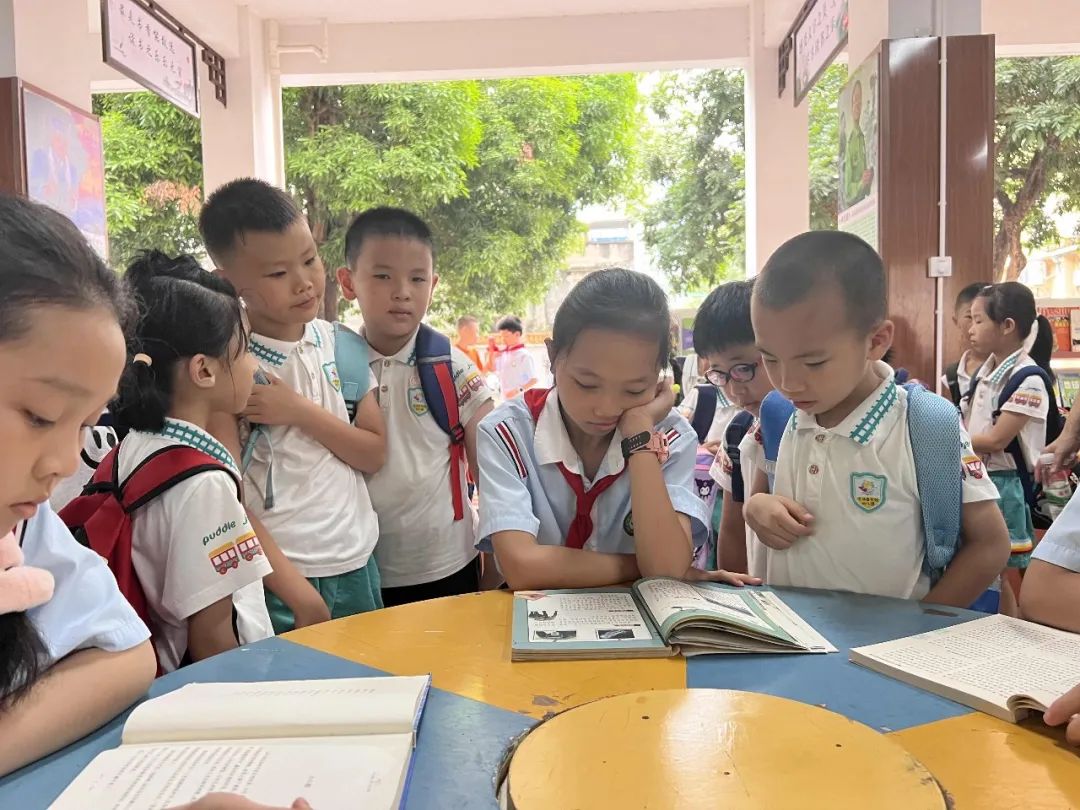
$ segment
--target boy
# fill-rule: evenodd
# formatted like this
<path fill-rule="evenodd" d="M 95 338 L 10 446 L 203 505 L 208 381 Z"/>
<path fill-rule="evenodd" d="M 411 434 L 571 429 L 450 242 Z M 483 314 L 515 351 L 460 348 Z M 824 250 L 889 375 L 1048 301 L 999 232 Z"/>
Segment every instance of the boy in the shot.
<path fill-rule="evenodd" d="M 1032 553 L 1030 564 L 1021 589 L 1020 604 L 1022 616 L 1029 620 L 1080 633 L 1080 499 L 1073 497 Z"/>
<path fill-rule="evenodd" d="M 439 278 L 433 268 L 432 235 L 427 225 L 412 213 L 394 208 L 375 208 L 360 214 L 348 229 L 345 242 L 347 266 L 338 269 L 338 280 L 345 297 L 359 301 L 373 371 L 378 379 L 377 399 L 390 436 L 386 465 L 368 480 L 372 501 L 379 516 L 380 534 L 376 555 L 383 581 L 386 606 L 479 591 L 477 516 L 465 494 L 465 476 L 450 466 L 459 463 L 450 453 L 450 440 L 433 417 L 422 387 L 416 360 L 418 334 Z M 452 383 L 465 436 L 466 465 L 477 481 L 476 438 L 479 421 L 492 409 L 491 396 L 475 366 L 456 348 L 451 351 Z M 456 520 L 455 503 L 461 505 L 462 517 Z"/>
<path fill-rule="evenodd" d="M 363 474 L 378 472 L 386 455 L 382 420 L 370 377 L 367 394 L 359 404 L 354 422 L 350 423 L 335 363 L 335 332 L 328 323 L 317 318 L 324 298 L 325 272 L 305 217 L 286 193 L 258 179 L 239 179 L 222 186 L 209 197 L 200 215 L 200 229 L 208 251 L 221 274 L 232 282 L 244 301 L 251 328 L 248 345 L 271 384 L 256 385 L 243 416 L 248 422 L 269 426 L 269 448 L 260 441 L 245 472 L 246 504 L 261 537 L 265 525 L 288 559 L 320 594 L 325 618 L 342 617 L 382 607 L 378 569 L 371 557 L 379 533 Z M 305 622 L 279 590 L 266 598 L 275 631 L 281 633 Z M 214 418 L 214 431 L 236 458 L 240 458 L 240 431 L 235 419 Z"/>
<path fill-rule="evenodd" d="M 924 569 L 926 546 L 907 415 L 907 391 L 894 383 L 892 370 L 881 360 L 891 344 L 894 326 L 886 317 L 886 283 L 883 262 L 870 246 L 855 236 L 840 232 L 809 232 L 789 240 L 772 255 L 755 284 L 752 306 L 753 326 L 764 367 L 775 386 L 797 409 L 783 438 L 776 468 L 775 494 L 754 494 L 745 507 L 746 520 L 766 546 L 766 579 L 769 584 L 854 591 L 966 607 L 985 591 L 1005 565 L 1010 549 L 1007 529 L 996 503 L 997 493 L 961 427 L 955 474 L 962 477 L 961 542 L 946 570 L 934 584 Z"/>
<path fill-rule="evenodd" d="M 753 281 L 737 281 L 722 285 L 713 290 L 702 304 L 695 319 L 693 336 L 695 352 L 707 362 L 704 378 L 721 390 L 727 399 L 754 418 L 739 442 L 739 474 L 744 488 L 741 496 L 737 491 L 734 463 L 724 446 L 719 449 L 712 473 L 724 491 L 718 545 L 718 567 L 731 571 L 764 576 L 764 549 L 744 523 L 743 503 L 752 491 L 766 491 L 768 487 L 759 427 L 757 419 L 761 402 L 773 388 L 762 368 L 750 316 Z"/>
<path fill-rule="evenodd" d="M 495 369 L 499 377 L 502 396 L 504 400 L 510 400 L 523 393 L 538 383 L 534 358 L 530 355 L 522 338 L 523 328 L 521 320 L 515 316 L 508 316 L 500 321 L 497 326 L 502 345 L 495 358 Z"/>
<path fill-rule="evenodd" d="M 943 379 L 952 400 L 959 408 L 962 398 L 968 394 L 973 376 L 987 360 L 987 355 L 981 353 L 972 345 L 970 332 L 972 324 L 972 316 L 971 311 L 972 303 L 980 291 L 989 285 L 985 282 L 977 282 L 964 287 L 956 297 L 952 319 L 954 324 L 959 329 L 961 354 L 959 361 L 947 367 Z"/>
<path fill-rule="evenodd" d="M 457 336 L 455 342 L 456 348 L 463 353 L 478 370 L 482 374 L 492 371 L 481 357 L 479 351 L 476 347 L 480 339 L 478 319 L 470 314 L 460 318 L 457 323 Z"/>

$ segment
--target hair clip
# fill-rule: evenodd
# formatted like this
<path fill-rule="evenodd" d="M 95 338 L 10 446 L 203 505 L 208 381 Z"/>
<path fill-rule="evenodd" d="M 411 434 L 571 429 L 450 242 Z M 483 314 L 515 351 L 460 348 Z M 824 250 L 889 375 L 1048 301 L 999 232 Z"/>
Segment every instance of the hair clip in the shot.
<path fill-rule="evenodd" d="M 141 363 L 147 366 L 152 366 L 152 358 L 148 355 L 144 353 L 138 353 L 133 356 L 132 361 L 133 364 L 137 364 Z"/>

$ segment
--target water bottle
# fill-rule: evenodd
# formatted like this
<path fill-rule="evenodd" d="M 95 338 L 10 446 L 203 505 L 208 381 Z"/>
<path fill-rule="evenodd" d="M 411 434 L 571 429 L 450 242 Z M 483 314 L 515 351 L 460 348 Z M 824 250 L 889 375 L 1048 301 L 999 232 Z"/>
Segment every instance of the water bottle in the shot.
<path fill-rule="evenodd" d="M 1040 456 L 1038 462 L 1041 468 L 1041 476 L 1044 499 L 1048 515 L 1051 520 L 1056 520 L 1065 507 L 1072 495 L 1072 489 L 1070 481 L 1070 474 L 1068 469 L 1060 469 L 1055 472 L 1050 472 L 1054 459 L 1054 455 L 1048 453 Z"/>

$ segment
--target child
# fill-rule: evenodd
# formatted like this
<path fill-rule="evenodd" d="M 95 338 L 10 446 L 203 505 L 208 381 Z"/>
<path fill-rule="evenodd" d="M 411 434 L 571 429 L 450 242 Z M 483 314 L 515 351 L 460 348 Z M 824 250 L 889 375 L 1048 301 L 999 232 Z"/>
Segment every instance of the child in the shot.
<path fill-rule="evenodd" d="M 0 456 L 0 538 L 6 538 L 0 569 L 10 569 L 24 556 L 26 565 L 48 573 L 7 570 L 0 585 L 0 754 L 0 776 L 55 751 L 101 726 L 144 694 L 154 676 L 155 666 L 149 633 L 120 592 L 102 558 L 77 543 L 46 502 L 55 485 L 77 471 L 83 431 L 93 424 L 114 392 L 125 361 L 124 339 L 119 322 L 130 312 L 117 280 L 70 222 L 47 207 L 16 198 L 0 197 L 0 376 L 0 433 L 4 438 L 4 452 Z M 23 596 L 9 589 L 16 576 L 36 582 Z"/>
<path fill-rule="evenodd" d="M 997 494 L 977 457 L 969 461 L 957 446 L 955 470 L 962 479 L 962 541 L 943 573 L 924 564 L 928 547 L 921 518 L 921 502 L 907 421 L 908 391 L 894 384 L 892 370 L 881 361 L 892 340 L 893 324 L 887 320 L 885 272 L 880 257 L 862 240 L 843 232 L 809 232 L 789 240 L 772 255 L 755 284 L 752 306 L 753 327 L 765 369 L 774 385 L 797 409 L 782 440 L 776 469 L 775 494 L 755 493 L 745 507 L 746 521 L 766 546 L 766 580 L 769 584 L 847 590 L 966 607 L 984 592 L 999 573 L 1008 555 L 1007 531 L 995 502 Z M 952 541 L 935 539 L 934 556 Z M 965 433 L 959 428 L 958 444 L 971 448 Z M 943 435 L 936 444 L 947 444 L 952 437 Z"/>
<path fill-rule="evenodd" d="M 1037 316 L 1034 297 L 1028 288 L 1014 281 L 983 288 L 973 301 L 970 337 L 974 349 L 988 358 L 978 372 L 973 394 L 964 401 L 964 412 L 974 452 L 982 457 L 1000 494 L 1000 507 L 1008 527 L 1012 546 L 1008 567 L 1026 569 L 1034 543 L 1034 530 L 1028 499 L 1035 466 L 1046 442 L 1046 426 L 1051 407 L 1056 411 L 1056 403 L 1041 374 L 1026 376 L 1006 402 L 999 401 L 1010 380 L 1026 367 L 1041 367 L 1049 379 L 1054 379 L 1049 366 L 1050 350 L 1039 364 L 1024 349 L 1025 342 L 1036 326 Z"/>
<path fill-rule="evenodd" d="M 1080 499 L 1073 497 L 1033 551 L 1020 596 L 1020 610 L 1025 619 L 1080 633 Z"/>
<path fill-rule="evenodd" d="M 433 268 L 432 237 L 427 225 L 415 215 L 400 209 L 375 208 L 358 215 L 346 234 L 346 266 L 337 275 L 345 297 L 358 300 L 364 319 L 364 333 L 370 348 L 370 365 L 378 381 L 377 398 L 389 438 L 386 464 L 368 480 L 372 502 L 379 517 L 379 539 L 375 554 L 383 581 L 383 598 L 385 606 L 478 591 L 477 516 L 467 495 L 463 466 L 476 475 L 476 438 L 479 422 L 491 409 L 491 395 L 475 366 L 457 349 L 450 350 L 449 380 L 464 430 L 464 462 L 452 452 L 450 438 L 438 425 L 422 386 L 416 353 L 421 329 L 438 277 Z"/>
<path fill-rule="evenodd" d="M 307 222 L 289 195 L 260 180 L 240 178 L 214 191 L 201 211 L 200 229 L 210 256 L 244 301 L 251 326 L 250 348 L 271 384 L 256 386 L 242 416 L 249 422 L 269 426 L 270 446 L 257 442 L 244 478 L 253 530 L 261 537 L 273 536 L 288 559 L 318 592 L 312 606 L 308 586 L 271 589 L 266 598 L 275 630 L 281 632 L 320 620 L 347 616 L 382 607 L 378 568 L 370 560 L 378 535 L 378 523 L 363 476 L 380 470 L 387 450 L 372 376 L 351 425 L 335 364 L 335 333 L 330 324 L 315 317 L 323 305 L 325 273 Z M 240 451 L 240 432 L 234 416 L 215 416 L 213 432 L 236 458 Z M 273 505 L 268 507 L 268 473 L 272 471 Z"/>
<path fill-rule="evenodd" d="M 732 437 L 733 443 L 737 438 L 739 471 L 736 477 L 734 464 L 726 448 L 720 448 L 713 470 L 724 495 L 718 544 L 718 565 L 730 571 L 747 572 L 755 576 L 764 576 L 764 548 L 746 527 L 743 515 L 743 504 L 753 491 L 767 491 L 765 460 L 758 419 L 761 402 L 773 388 L 761 365 L 760 354 L 756 347 L 751 315 L 752 281 L 738 281 L 721 285 L 711 292 L 699 310 L 694 323 L 694 345 L 696 353 L 707 361 L 706 379 L 721 390 L 737 407 L 754 417 L 744 425 L 745 435 Z"/>
<path fill-rule="evenodd" d="M 943 379 L 953 402 L 960 408 L 963 399 L 969 392 L 972 378 L 988 357 L 973 346 L 970 335 L 972 323 L 972 303 L 979 292 L 990 284 L 983 282 L 977 282 L 962 289 L 956 298 L 952 320 L 959 330 L 961 351 L 961 356 L 958 362 L 947 367 Z"/>
<path fill-rule="evenodd" d="M 674 398 L 669 379 L 657 383 L 669 359 L 668 306 L 662 290 L 647 276 L 619 268 L 591 273 L 573 289 L 556 312 L 549 352 L 555 376 L 555 388 L 533 390 L 500 406 L 481 423 L 479 440 L 482 543 L 492 549 L 511 589 L 599 587 L 655 575 L 736 583 L 754 581 L 744 576 L 691 569 L 692 554 L 708 536 L 708 518 L 704 506 L 691 490 L 697 439 L 687 422 L 672 409 Z"/>
<path fill-rule="evenodd" d="M 117 424 L 129 431 L 119 446 L 118 479 L 124 481 L 145 461 L 170 446 L 183 445 L 205 452 L 233 473 L 208 469 L 179 482 L 132 514 L 131 535 L 132 563 L 147 600 L 152 636 L 161 669 L 169 673 L 184 664 L 274 635 L 266 608 L 262 579 L 273 570 L 238 498 L 239 470 L 232 454 L 206 431 L 212 413 L 240 413 L 248 402 L 257 365 L 249 350 L 240 304 L 231 283 L 203 269 L 193 257 L 183 255 L 172 259 L 157 251 L 145 253 L 129 267 L 123 280 L 139 306 L 138 319 L 129 343 L 131 357 L 110 410 Z M 215 565 L 215 556 L 230 553 L 236 567 Z"/>
<path fill-rule="evenodd" d="M 497 326 L 502 345 L 495 356 L 495 369 L 499 377 L 503 400 L 509 400 L 534 387 L 538 382 L 535 362 L 522 339 L 523 327 L 520 319 L 514 316 L 508 316 L 500 321 Z"/>

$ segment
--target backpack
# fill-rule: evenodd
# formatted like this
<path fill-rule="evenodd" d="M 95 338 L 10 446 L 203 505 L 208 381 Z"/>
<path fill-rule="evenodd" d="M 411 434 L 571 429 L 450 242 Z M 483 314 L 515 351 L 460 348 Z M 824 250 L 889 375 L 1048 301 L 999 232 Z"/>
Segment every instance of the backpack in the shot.
<path fill-rule="evenodd" d="M 200 473 L 212 470 L 223 470 L 233 478 L 240 499 L 240 482 L 233 471 L 206 453 L 183 445 L 171 445 L 155 452 L 146 458 L 121 482 L 118 473 L 119 447 L 114 448 L 101 462 L 80 496 L 71 501 L 59 514 L 78 542 L 94 551 L 105 560 L 117 583 L 119 589 L 142 621 L 149 626 L 150 615 L 145 593 L 135 571 L 132 558 L 132 514 L 179 483 Z"/>
<path fill-rule="evenodd" d="M 450 441 L 452 502 L 455 522 L 464 519 L 464 500 L 461 493 L 462 475 L 466 460 L 465 449 L 465 432 L 460 420 L 457 392 L 453 376 L 450 339 L 422 323 L 416 335 L 415 357 L 422 390 L 429 412 Z M 360 402 L 367 393 L 370 372 L 368 344 L 364 338 L 339 322 L 334 322 L 335 344 L 335 363 L 350 422 L 354 421 Z M 253 424 L 241 456 L 241 470 L 246 473 L 252 461 L 255 449 L 260 442 L 265 442 L 269 450 L 269 457 L 263 506 L 268 510 L 274 507 L 273 468 L 273 450 L 268 426 Z M 260 370 L 256 375 L 256 383 L 269 382 Z"/>
<path fill-rule="evenodd" d="M 705 443 L 718 407 L 718 393 L 716 387 L 710 384 L 696 386 L 698 397 L 691 424 L 698 438 L 699 445 Z"/>
<path fill-rule="evenodd" d="M 745 502 L 745 483 L 743 479 L 741 468 L 741 453 L 739 445 L 753 424 L 754 418 L 752 414 L 747 411 L 741 411 L 732 418 L 725 431 L 724 442 L 725 452 L 732 466 L 731 475 L 731 495 L 734 502 L 741 503 Z"/>

